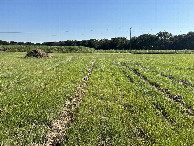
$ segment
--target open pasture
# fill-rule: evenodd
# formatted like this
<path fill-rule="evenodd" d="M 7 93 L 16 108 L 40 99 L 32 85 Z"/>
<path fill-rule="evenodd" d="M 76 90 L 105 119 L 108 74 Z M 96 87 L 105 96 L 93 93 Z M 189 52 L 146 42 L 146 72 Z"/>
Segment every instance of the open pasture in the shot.
<path fill-rule="evenodd" d="M 74 110 L 71 122 L 66 128 L 66 133 L 59 144 L 66 145 L 164 145 L 193 145 L 194 137 L 194 54 L 188 54 L 121 54 L 111 53 L 107 54 L 93 53 L 88 54 L 84 53 L 74 53 L 65 54 L 55 53 L 51 54 L 52 58 L 47 59 L 23 58 L 26 53 L 16 52 L 0 52 L 0 145 L 7 145 L 45 144 L 47 141 L 47 136 L 52 127 L 52 121 L 59 119 L 67 101 L 71 100 L 83 81 L 90 69 L 90 76 L 86 84 L 83 89 L 84 93 L 81 97 L 81 104 Z M 93 63 L 91 72 L 91 63 Z"/>

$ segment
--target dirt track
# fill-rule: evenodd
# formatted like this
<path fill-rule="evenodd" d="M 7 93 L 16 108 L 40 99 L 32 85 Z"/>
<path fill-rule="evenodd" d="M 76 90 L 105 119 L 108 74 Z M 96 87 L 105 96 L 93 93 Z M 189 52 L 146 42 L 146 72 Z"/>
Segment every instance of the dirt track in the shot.
<path fill-rule="evenodd" d="M 95 61 L 94 59 L 91 64 L 87 74 L 83 79 L 83 80 L 82 84 L 78 87 L 77 88 L 74 95 L 69 99 L 66 102 L 66 104 L 63 110 L 59 119 L 55 121 L 52 122 L 50 131 L 47 136 L 47 140 L 45 145 L 61 145 L 61 143 L 63 140 L 66 134 L 66 128 L 70 126 L 72 124 L 73 120 L 73 115 L 76 108 L 78 108 L 82 100 L 82 97 L 85 91 L 84 90 L 89 79 L 92 73 L 93 68 Z"/>

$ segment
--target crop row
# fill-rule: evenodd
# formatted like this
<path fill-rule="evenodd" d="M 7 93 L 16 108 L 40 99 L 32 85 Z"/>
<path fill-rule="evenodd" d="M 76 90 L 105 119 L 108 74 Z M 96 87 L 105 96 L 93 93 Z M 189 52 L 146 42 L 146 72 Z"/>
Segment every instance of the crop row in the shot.
<path fill-rule="evenodd" d="M 20 68 L 16 68 L 10 65 L 10 68 L 4 68 L 6 69 L 1 71 L 1 75 L 8 69 L 12 71 L 15 69 L 15 79 L 13 74 L 12 78 L 6 82 L 13 85 L 9 88 L 5 87 L 0 92 L 0 117 L 1 115 L 0 124 L 0 137 L 1 145 L 25 145 L 31 143 L 36 143 L 38 144 L 46 142 L 46 135 L 53 119 L 57 119 L 59 116 L 59 114 L 65 104 L 65 102 L 74 92 L 79 83 L 81 83 L 82 77 L 85 75 L 90 64 L 92 57 L 72 55 L 71 61 L 68 56 L 62 56 L 56 60 L 55 58 L 47 60 L 35 59 L 26 59 L 20 58 L 21 64 L 26 65 L 28 61 L 31 62 L 31 66 L 33 66 L 36 68 L 32 68 L 32 75 L 29 75 L 28 66 L 25 66 L 27 69 L 23 71 L 23 75 L 20 75 Z M 50 68 L 47 72 L 43 71 L 47 68 L 41 68 L 45 62 L 49 62 L 48 67 L 54 66 L 54 68 Z M 9 59 L 9 56 L 4 58 L 4 62 L 13 62 L 18 59 L 14 57 Z"/>
<path fill-rule="evenodd" d="M 181 81 L 186 83 L 187 84 L 192 85 L 192 84 L 194 81 L 193 73 L 194 68 L 193 63 L 193 55 L 135 55 L 137 56 L 133 56 L 133 58 L 124 60 L 124 62 L 129 63 L 135 66 L 139 66 L 161 74 L 162 75 L 170 78 L 181 82 Z"/>
<path fill-rule="evenodd" d="M 64 110 L 64 106 L 73 101 L 72 97 L 77 97 L 77 94 L 80 90 L 82 98 L 79 102 L 79 107 L 72 112 L 71 119 L 71 126 L 66 127 L 64 140 L 62 144 L 67 145 L 193 145 L 194 137 L 193 125 L 194 121 L 193 110 L 194 105 L 193 100 L 194 95 L 193 90 L 193 67 L 194 59 L 192 55 L 163 55 L 119 54 L 53 54 L 52 59 L 23 59 L 24 53 L 0 53 L 2 57 L 0 60 L 1 69 L 0 74 L 0 88 L 0 118 L 0 137 L 1 145 L 12 145 L 45 144 L 48 132 L 53 130 L 53 121 L 68 118 L 60 114 Z M 92 66 L 93 71 L 89 73 L 90 79 L 83 79 L 91 65 L 94 57 L 96 61 Z M 84 82 L 84 92 L 80 88 Z M 180 81 L 185 81 L 185 84 L 181 84 Z"/>
<path fill-rule="evenodd" d="M 168 78 L 161 76 L 161 75 L 151 71 L 144 69 L 140 68 L 139 70 L 137 67 L 134 68 L 128 64 L 127 65 L 129 66 L 123 65 L 133 72 L 149 83 L 151 85 L 155 87 L 161 92 L 165 93 L 168 97 L 174 101 L 182 104 L 188 108 L 192 111 L 190 112 L 194 115 L 193 109 L 191 109 L 189 108 L 193 107 L 193 98 L 192 100 L 193 92 L 192 93 L 193 89 L 192 87 L 187 87 L 187 88 L 181 85 L 176 82 L 174 82 Z"/>
<path fill-rule="evenodd" d="M 154 145 L 152 144 L 161 145 L 193 145 L 193 125 L 194 117 L 186 112 L 178 104 L 167 99 L 166 95 L 160 91 L 146 80 L 140 77 L 141 73 L 139 74 L 117 63 L 122 60 L 130 60 L 133 55 L 119 55 L 121 56 L 116 55 L 106 55 L 102 60 L 102 56 L 97 59 L 95 67 L 89 83 L 87 87 L 86 94 L 80 107 L 75 115 L 74 125 L 69 130 L 65 141 L 64 142 L 65 145 L 91 145 L 89 144 L 98 145 Z M 134 57 L 132 60 L 135 61 Z M 192 95 L 191 90 L 190 93 Z"/>

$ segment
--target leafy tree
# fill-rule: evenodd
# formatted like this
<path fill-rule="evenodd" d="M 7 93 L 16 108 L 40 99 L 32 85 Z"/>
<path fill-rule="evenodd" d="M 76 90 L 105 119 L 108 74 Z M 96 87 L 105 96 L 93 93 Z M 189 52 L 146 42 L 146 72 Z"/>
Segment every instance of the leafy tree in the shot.
<path fill-rule="evenodd" d="M 156 36 L 158 39 L 157 43 L 157 47 L 155 48 L 162 50 L 170 50 L 173 42 L 172 41 L 173 38 L 171 37 L 173 37 L 171 33 L 165 32 L 160 32 L 156 34 Z"/>
<path fill-rule="evenodd" d="M 171 33 L 167 32 L 159 32 L 156 34 L 144 34 L 137 37 L 132 37 L 131 40 L 126 39 L 128 38 L 123 37 L 119 37 L 108 39 L 104 39 L 98 40 L 94 39 L 78 41 L 76 40 L 71 40 L 55 42 L 43 42 L 42 44 L 38 43 L 37 42 L 35 45 L 57 46 L 83 46 L 98 49 L 108 50 L 112 49 L 121 50 L 129 50 L 130 48 L 130 44 L 132 45 L 132 49 L 143 50 L 141 49 L 152 50 L 171 50 L 171 49 L 175 50 L 190 49 L 194 50 L 194 32 L 189 32 L 186 34 L 177 35 L 173 36 Z M 8 42 L 0 40 L 0 45 L 34 45 L 34 44 L 34 43 L 29 42 L 23 43 L 25 42 L 16 42 L 12 41 Z"/>

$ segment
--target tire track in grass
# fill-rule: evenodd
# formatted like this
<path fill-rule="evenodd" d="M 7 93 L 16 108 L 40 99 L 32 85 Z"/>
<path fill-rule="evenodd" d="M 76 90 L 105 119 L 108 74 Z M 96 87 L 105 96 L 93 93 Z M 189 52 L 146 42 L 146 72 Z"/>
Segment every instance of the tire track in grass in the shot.
<path fill-rule="evenodd" d="M 138 63 L 136 64 L 134 64 L 142 68 L 144 68 L 151 71 L 152 72 L 153 72 L 167 78 L 180 84 L 181 85 L 185 86 L 186 87 L 194 87 L 194 84 L 189 82 L 190 81 L 184 80 L 179 79 L 179 80 L 175 78 L 175 77 L 171 75 L 167 75 L 163 73 L 161 73 L 157 71 L 144 66 Z"/>
<path fill-rule="evenodd" d="M 154 102 L 151 102 L 147 100 L 152 106 L 153 104 L 153 107 L 160 111 L 160 114 L 168 120 L 166 121 L 169 121 L 172 125 L 174 122 L 170 117 L 168 113 L 162 105 L 158 103 L 153 101 Z M 131 83 L 134 83 L 134 79 L 128 75 L 126 71 L 122 71 L 123 73 L 128 79 Z M 118 62 L 116 63 L 120 64 L 122 63 Z M 123 66 L 121 67 L 125 67 L 125 68 L 127 67 Z"/>
<path fill-rule="evenodd" d="M 172 125 L 174 122 L 170 117 L 170 116 L 163 106 L 160 104 L 153 101 L 154 102 L 151 102 L 147 100 L 149 103 L 153 105 L 153 107 L 160 111 L 161 115 L 167 119 Z M 129 81 L 133 83 L 134 82 L 132 78 L 126 73 L 128 72 L 123 71 L 123 73 L 129 80 Z"/>
<path fill-rule="evenodd" d="M 121 66 L 128 69 L 138 76 L 139 77 L 150 84 L 150 85 L 154 87 L 159 91 L 163 93 L 169 98 L 166 99 L 172 102 L 172 103 L 176 103 L 175 102 L 180 104 L 180 106 L 179 104 L 180 108 L 187 112 L 189 115 L 194 116 L 194 111 L 190 108 L 186 107 L 185 108 L 186 104 L 182 99 L 183 99 L 183 96 L 179 95 L 174 95 L 170 94 L 169 90 L 167 89 L 162 89 L 159 84 L 156 83 L 151 81 L 145 76 L 140 73 L 138 69 L 136 69 L 130 68 L 123 63 L 122 62 L 118 62 Z"/>
<path fill-rule="evenodd" d="M 175 81 L 181 85 L 185 86 L 186 87 L 190 86 L 188 87 L 194 87 L 194 84 L 193 84 L 186 80 L 179 80 L 175 79 L 175 77 L 171 75 L 167 75 L 163 73 L 161 73 L 155 72 L 157 73 L 164 77 L 171 79 L 171 80 Z"/>
<path fill-rule="evenodd" d="M 149 134 L 145 131 L 146 130 L 141 128 L 141 127 L 136 126 L 135 127 L 136 123 L 133 123 L 133 129 L 132 127 L 133 131 L 133 132 L 136 136 L 137 133 L 138 137 L 139 137 L 145 142 L 150 140 L 152 143 L 153 145 L 155 142 L 155 141 L 150 134 Z M 123 71 L 123 74 L 128 78 L 131 83 L 134 83 L 134 80 L 126 73 L 128 72 Z M 123 106 L 128 109 L 128 110 L 132 108 L 131 105 L 125 104 Z M 151 104 L 148 100 L 147 101 Z"/>
<path fill-rule="evenodd" d="M 82 97 L 85 92 L 85 88 L 87 83 L 88 82 L 93 70 L 93 67 L 96 60 L 93 60 L 91 64 L 87 74 L 83 79 L 83 81 L 81 85 L 76 89 L 75 94 L 66 101 L 66 104 L 63 110 L 60 115 L 60 117 L 58 120 L 54 121 L 51 123 L 51 127 L 50 131 L 47 136 L 46 138 L 47 140 L 45 144 L 46 146 L 53 145 L 61 145 L 61 143 L 65 137 L 66 133 L 66 129 L 73 123 L 73 116 L 74 112 L 79 106 L 82 100 Z"/>

